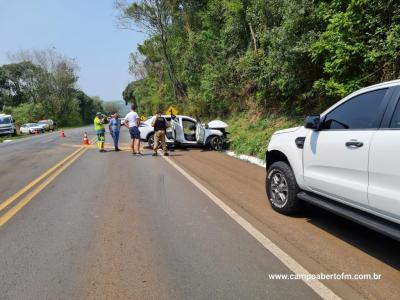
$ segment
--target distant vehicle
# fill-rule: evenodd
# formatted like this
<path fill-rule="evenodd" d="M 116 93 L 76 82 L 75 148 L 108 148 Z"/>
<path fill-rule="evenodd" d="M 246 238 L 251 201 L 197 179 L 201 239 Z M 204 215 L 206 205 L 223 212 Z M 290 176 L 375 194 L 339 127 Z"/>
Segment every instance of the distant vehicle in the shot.
<path fill-rule="evenodd" d="M 55 124 L 52 119 L 49 119 L 45 120 L 41 120 L 36 123 L 43 127 L 46 131 L 53 131 L 57 128 L 55 128 Z"/>
<path fill-rule="evenodd" d="M 37 123 L 29 123 L 22 125 L 20 128 L 20 132 L 23 134 L 33 134 L 38 132 L 39 133 L 44 133 L 45 131 L 46 130 L 42 126 Z"/>
<path fill-rule="evenodd" d="M 11 135 L 13 136 L 17 135 L 17 131 L 15 126 L 14 121 L 11 115 L 1 114 L 0 115 L 0 135 Z"/>
<path fill-rule="evenodd" d="M 273 209 L 284 214 L 294 213 L 303 203 L 307 202 L 325 209 L 396 239 L 400 241 L 400 159 L 400 79 L 364 88 L 353 93 L 343 99 L 320 115 L 312 115 L 307 118 L 304 126 L 274 132 L 268 147 L 266 188 L 269 200 Z"/>
<path fill-rule="evenodd" d="M 223 149 L 226 144 L 227 140 L 226 132 L 225 131 L 228 125 L 222 121 L 216 120 L 210 122 L 206 125 L 201 124 L 199 121 L 191 117 L 179 115 L 171 118 L 171 115 L 162 115 L 171 125 L 171 127 L 167 129 L 166 136 L 166 141 L 168 145 L 196 146 L 207 147 L 219 151 Z M 141 140 L 147 142 L 151 149 L 154 145 L 154 129 L 151 124 L 153 116 L 140 124 L 140 128 Z"/>

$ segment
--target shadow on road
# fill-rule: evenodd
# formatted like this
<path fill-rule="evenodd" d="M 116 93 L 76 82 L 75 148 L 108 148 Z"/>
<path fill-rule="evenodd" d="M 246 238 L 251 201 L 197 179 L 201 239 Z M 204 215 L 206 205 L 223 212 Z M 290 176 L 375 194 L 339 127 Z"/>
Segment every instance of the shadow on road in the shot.
<path fill-rule="evenodd" d="M 310 205 L 306 205 L 302 214 L 297 216 L 298 217 L 306 218 L 308 222 L 318 227 L 368 254 L 398 270 L 400 270 L 400 261 L 399 257 L 400 249 L 400 242 L 394 240 L 374 231 L 353 222 L 340 217 L 334 214 L 317 207 Z"/>
<path fill-rule="evenodd" d="M 400 243 L 394 240 L 374 231 L 322 209 L 305 203 L 304 209 L 299 213 L 288 218 L 299 218 L 307 220 L 311 224 L 334 236 L 352 246 L 373 257 L 396 270 L 400 270 Z M 205 149 L 186 147 L 184 148 L 177 148 L 173 155 L 170 152 L 170 156 L 186 156 L 190 157 L 189 152 L 206 153 L 204 152 L 211 152 Z M 241 207 L 254 216 L 256 215 L 250 207 Z M 264 197 L 264 186 L 259 190 Z M 268 226 L 268 224 L 259 219 L 258 220 Z"/>

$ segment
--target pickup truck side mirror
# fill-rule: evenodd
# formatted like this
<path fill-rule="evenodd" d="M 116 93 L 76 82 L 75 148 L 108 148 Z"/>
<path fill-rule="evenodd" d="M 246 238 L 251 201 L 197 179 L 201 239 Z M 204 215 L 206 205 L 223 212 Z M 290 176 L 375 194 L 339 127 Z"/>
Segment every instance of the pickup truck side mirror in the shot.
<path fill-rule="evenodd" d="M 320 115 L 310 115 L 312 116 L 307 116 L 304 127 L 308 129 L 316 130 L 316 131 L 320 129 L 320 125 L 321 121 Z"/>

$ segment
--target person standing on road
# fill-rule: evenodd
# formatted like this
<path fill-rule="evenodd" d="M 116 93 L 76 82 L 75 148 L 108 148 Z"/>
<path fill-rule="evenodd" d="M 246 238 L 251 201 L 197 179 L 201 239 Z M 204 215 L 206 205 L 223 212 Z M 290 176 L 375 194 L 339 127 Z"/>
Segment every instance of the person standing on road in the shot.
<path fill-rule="evenodd" d="M 104 120 L 102 116 L 102 113 L 98 112 L 97 111 L 94 121 L 94 125 L 97 137 L 97 145 L 100 153 L 101 152 L 105 152 L 104 148 L 105 138 L 105 133 Z"/>
<path fill-rule="evenodd" d="M 161 145 L 162 148 L 164 153 L 164 156 L 168 156 L 168 149 L 165 141 L 166 131 L 166 130 L 169 126 L 169 125 L 165 118 L 161 116 L 161 112 L 159 111 L 158 111 L 153 119 L 151 124 L 154 128 L 154 139 L 153 156 L 157 156 L 157 151 L 160 145 Z"/>
<path fill-rule="evenodd" d="M 131 142 L 132 154 L 138 156 L 142 155 L 141 154 L 140 149 L 140 130 L 139 132 L 140 119 L 136 111 L 136 105 L 132 104 L 131 108 L 131 112 L 128 113 L 125 118 L 125 124 L 129 129 L 130 134 L 131 138 Z"/>
<path fill-rule="evenodd" d="M 109 123 L 109 127 L 110 133 L 113 139 L 115 151 L 121 151 L 118 146 L 120 131 L 121 123 L 118 117 L 119 117 L 117 113 L 114 113 L 111 118 Z"/>

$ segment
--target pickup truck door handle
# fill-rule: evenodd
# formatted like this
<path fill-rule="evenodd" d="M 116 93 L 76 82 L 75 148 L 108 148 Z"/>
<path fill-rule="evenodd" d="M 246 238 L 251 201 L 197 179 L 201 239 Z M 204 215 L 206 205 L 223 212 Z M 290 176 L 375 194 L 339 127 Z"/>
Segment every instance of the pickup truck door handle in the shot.
<path fill-rule="evenodd" d="M 348 142 L 347 141 L 345 145 L 347 146 L 345 147 L 354 148 L 359 148 L 363 146 L 364 144 L 361 142 L 352 140 Z"/>

